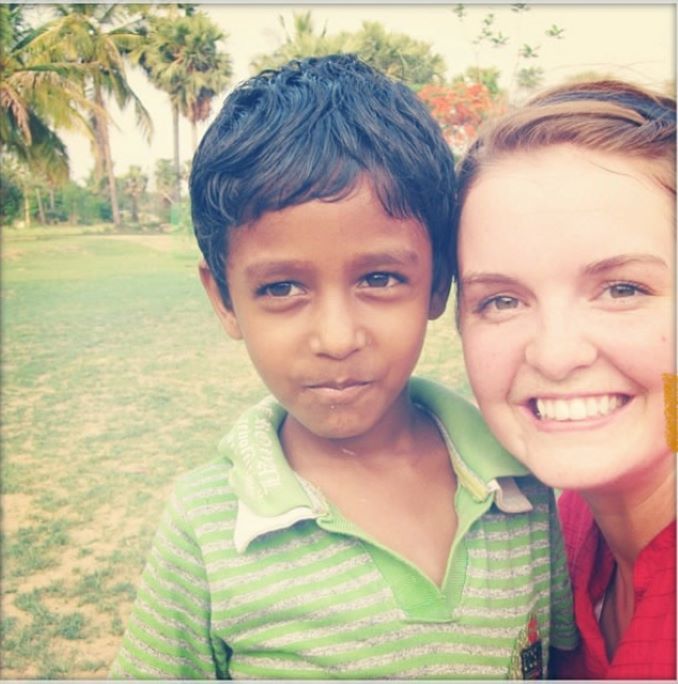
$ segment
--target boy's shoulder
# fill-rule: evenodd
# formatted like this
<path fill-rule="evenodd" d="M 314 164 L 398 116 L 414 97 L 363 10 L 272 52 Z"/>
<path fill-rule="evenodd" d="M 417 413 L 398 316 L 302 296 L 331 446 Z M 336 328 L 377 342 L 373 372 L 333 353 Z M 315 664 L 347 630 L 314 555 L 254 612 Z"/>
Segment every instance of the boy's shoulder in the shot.
<path fill-rule="evenodd" d="M 216 524 L 222 532 L 230 529 L 237 550 L 242 551 L 250 541 L 264 531 L 286 527 L 299 520 L 316 518 L 320 513 L 322 505 L 297 476 L 287 462 L 278 437 L 278 430 L 286 415 L 285 409 L 271 397 L 267 397 L 242 413 L 218 445 L 218 457 L 179 476 L 175 481 L 169 508 L 192 526 L 199 521 L 207 521 L 212 529 Z M 209 522 L 212 516 L 219 516 L 218 525 L 216 520 Z"/>
<path fill-rule="evenodd" d="M 413 377 L 410 381 L 410 390 L 413 401 L 425 407 L 435 418 L 446 439 L 453 458 L 459 456 L 459 462 L 454 468 L 467 468 L 485 482 L 501 477 L 530 476 L 529 470 L 515 459 L 496 439 L 489 429 L 476 406 L 456 392 L 438 382 L 419 377 Z"/>
<path fill-rule="evenodd" d="M 447 444 L 453 467 L 459 483 L 464 487 L 474 500 L 479 501 L 492 497 L 498 509 L 506 514 L 523 513 L 541 518 L 553 508 L 555 501 L 551 488 L 541 482 L 521 463 L 514 458 L 494 437 L 476 406 L 459 394 L 438 382 L 414 376 L 410 381 L 411 396 L 415 402 L 424 406 L 435 418 Z"/>
<path fill-rule="evenodd" d="M 206 489 L 218 491 L 225 495 L 234 495 L 233 476 L 242 468 L 251 471 L 265 482 L 272 469 L 267 464 L 271 459 L 271 451 L 279 450 L 282 456 L 277 433 L 286 412 L 271 397 L 267 397 L 246 409 L 236 420 L 217 445 L 217 454 L 205 462 L 178 476 L 174 484 L 174 493 L 183 499 Z"/>
<path fill-rule="evenodd" d="M 182 473 L 175 478 L 173 485 L 173 494 L 182 499 L 191 499 L 199 492 L 204 492 L 208 490 L 219 490 L 224 496 L 233 493 L 229 483 L 229 473 L 232 465 L 219 456 L 214 456 L 209 460 Z"/>
<path fill-rule="evenodd" d="M 216 457 L 179 475 L 172 484 L 163 517 L 165 524 L 185 530 L 192 537 L 204 521 L 217 516 L 220 521 L 220 526 L 224 526 L 228 529 L 232 528 L 237 514 L 237 496 L 233 489 L 230 479 L 231 465 L 222 458 Z"/>

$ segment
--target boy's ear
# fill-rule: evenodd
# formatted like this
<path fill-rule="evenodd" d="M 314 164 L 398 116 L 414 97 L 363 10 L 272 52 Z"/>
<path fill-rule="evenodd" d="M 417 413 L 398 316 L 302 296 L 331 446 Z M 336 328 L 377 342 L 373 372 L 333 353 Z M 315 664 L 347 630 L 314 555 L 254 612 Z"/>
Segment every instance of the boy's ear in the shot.
<path fill-rule="evenodd" d="M 242 339 L 242 334 L 235 314 L 231 306 L 227 306 L 223 301 L 219 287 L 205 260 L 201 259 L 199 263 L 199 271 L 200 279 L 214 310 L 228 335 L 232 338 L 238 340 Z"/>
<path fill-rule="evenodd" d="M 434 320 L 440 317 L 445 311 L 451 287 L 451 280 L 448 278 L 442 278 L 442 282 L 436 289 L 432 291 L 430 298 L 428 320 Z"/>

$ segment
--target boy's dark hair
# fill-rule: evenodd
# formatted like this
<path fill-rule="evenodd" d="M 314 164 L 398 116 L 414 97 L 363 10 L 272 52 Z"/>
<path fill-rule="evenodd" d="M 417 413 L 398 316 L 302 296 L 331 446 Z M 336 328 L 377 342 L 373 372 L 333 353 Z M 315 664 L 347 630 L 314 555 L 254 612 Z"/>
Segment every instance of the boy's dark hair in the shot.
<path fill-rule="evenodd" d="M 193 223 L 199 246 L 226 304 L 230 306 L 225 270 L 229 230 L 259 218 L 262 214 L 317 199 L 332 201 L 347 196 L 365 174 L 388 215 L 398 218 L 416 218 L 427 228 L 432 244 L 434 264 L 433 288 L 444 287 L 453 271 L 451 243 L 455 197 L 454 163 L 451 150 L 427 108 L 406 85 L 386 77 L 353 55 L 339 54 L 293 61 L 277 70 L 266 70 L 242 83 L 227 97 L 220 112 L 203 137 L 193 160 L 190 187 Z"/>

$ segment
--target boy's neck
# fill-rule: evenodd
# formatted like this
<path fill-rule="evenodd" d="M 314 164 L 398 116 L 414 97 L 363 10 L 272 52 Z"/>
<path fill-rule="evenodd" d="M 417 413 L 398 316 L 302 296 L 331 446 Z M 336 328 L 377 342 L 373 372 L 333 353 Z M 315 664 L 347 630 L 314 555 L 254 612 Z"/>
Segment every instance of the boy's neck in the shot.
<path fill-rule="evenodd" d="M 287 417 L 280 431 L 280 437 L 288 462 L 297 473 L 315 486 L 343 517 L 355 525 L 365 536 L 411 562 L 438 587 L 443 586 L 450 550 L 458 526 L 454 502 L 456 480 L 446 444 L 432 416 L 411 402 L 405 391 L 385 419 L 365 434 L 348 439 L 337 440 L 325 439 L 308 431 L 291 416 Z"/>

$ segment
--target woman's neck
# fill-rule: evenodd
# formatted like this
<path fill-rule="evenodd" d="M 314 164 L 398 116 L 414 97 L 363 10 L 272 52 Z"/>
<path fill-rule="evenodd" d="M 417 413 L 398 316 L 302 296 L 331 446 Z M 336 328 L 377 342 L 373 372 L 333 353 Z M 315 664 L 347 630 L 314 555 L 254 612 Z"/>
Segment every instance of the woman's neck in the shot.
<path fill-rule="evenodd" d="M 605 644 L 607 656 L 611 660 L 633 616 L 635 608 L 634 567 L 639 554 L 676 516 L 676 475 L 672 457 L 665 460 L 669 467 L 657 469 L 648 479 L 636 478 L 632 486 L 626 487 L 607 488 L 603 491 L 592 491 L 582 492 L 592 511 L 595 519 L 616 562 L 615 568 L 606 591 L 600 622 L 600 628 Z"/>
<path fill-rule="evenodd" d="M 621 484 L 617 487 L 600 490 L 583 491 L 582 495 L 589 505 L 596 521 L 616 561 L 625 570 L 632 570 L 638 555 L 649 542 L 676 517 L 676 472 L 673 458 L 669 457 L 650 476 L 643 479 L 636 477 L 632 484 Z"/>

